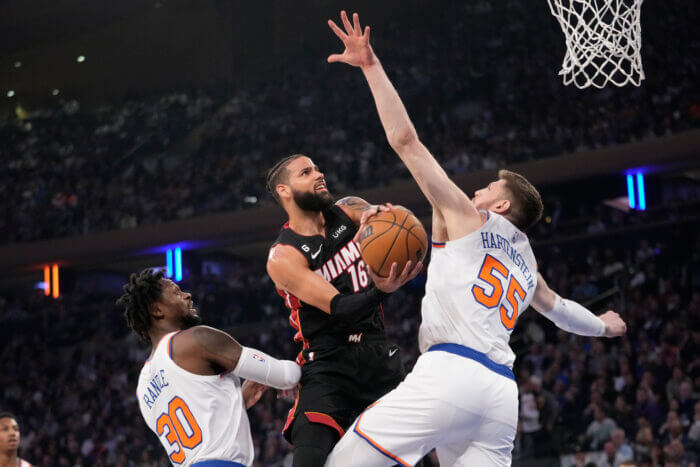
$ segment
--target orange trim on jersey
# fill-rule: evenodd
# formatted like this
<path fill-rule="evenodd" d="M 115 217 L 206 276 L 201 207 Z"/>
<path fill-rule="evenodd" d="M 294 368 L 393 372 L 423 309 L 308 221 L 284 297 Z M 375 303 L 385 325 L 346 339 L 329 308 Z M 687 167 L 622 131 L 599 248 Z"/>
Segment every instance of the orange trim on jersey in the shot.
<path fill-rule="evenodd" d="M 486 210 L 487 220 L 487 222 L 490 218 L 490 211 L 488 210 Z"/>
<path fill-rule="evenodd" d="M 298 384 L 297 392 L 294 405 L 290 410 L 288 414 L 287 419 L 283 428 L 282 433 L 284 433 L 287 431 L 295 417 L 295 413 L 298 405 L 300 395 L 301 385 L 302 384 Z"/>
<path fill-rule="evenodd" d="M 405 467 L 411 467 L 411 465 L 397 456 L 393 454 L 384 448 L 365 433 L 360 430 L 359 425 L 364 414 L 368 410 L 376 405 L 376 404 L 381 401 L 377 401 L 366 408 L 364 412 L 360 415 L 357 421 L 353 430 L 356 433 L 373 447 L 381 453 L 396 462 Z"/>
<path fill-rule="evenodd" d="M 433 248 L 445 248 L 446 244 L 447 243 L 443 243 L 431 242 Z"/>
<path fill-rule="evenodd" d="M 168 350 L 167 350 L 169 358 L 172 360 L 172 340 L 175 336 L 181 332 L 182 331 L 177 331 L 169 337 L 167 344 L 167 346 Z"/>
<path fill-rule="evenodd" d="M 310 422 L 315 423 L 323 424 L 330 427 L 335 429 L 339 434 L 341 438 L 345 432 L 335 420 L 329 415 L 323 413 L 317 412 L 304 412 L 307 418 Z"/>
<path fill-rule="evenodd" d="M 306 361 L 303 355 L 303 351 L 311 347 L 308 341 L 303 335 L 302 329 L 301 316 L 299 312 L 300 307 L 296 309 L 297 321 L 299 328 L 299 334 L 302 340 L 303 344 L 302 350 L 298 356 L 297 363 L 302 366 Z M 295 297 L 294 297 L 297 301 L 299 300 Z"/>
<path fill-rule="evenodd" d="M 153 354 L 144 362 L 144 364 L 149 362 L 155 354 L 155 352 L 160 345 L 163 340 L 168 334 L 167 333 L 162 336 L 161 337 L 158 342 L 154 348 Z"/>
<path fill-rule="evenodd" d="M 303 344 L 301 352 L 297 356 L 296 361 L 299 365 L 303 365 L 306 361 L 303 356 L 303 351 L 309 348 L 309 342 L 303 335 L 301 321 L 299 312 L 301 307 L 301 302 L 297 297 L 285 290 L 281 289 L 277 289 L 278 294 L 284 299 L 286 307 L 290 310 L 289 321 L 292 328 L 298 331 L 294 337 L 294 342 L 302 342 Z"/>

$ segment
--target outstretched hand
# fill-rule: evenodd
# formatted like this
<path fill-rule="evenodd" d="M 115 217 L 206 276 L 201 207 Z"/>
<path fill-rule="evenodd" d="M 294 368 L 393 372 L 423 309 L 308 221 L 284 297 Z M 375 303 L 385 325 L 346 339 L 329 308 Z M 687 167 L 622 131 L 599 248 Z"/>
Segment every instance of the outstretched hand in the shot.
<path fill-rule="evenodd" d="M 342 54 L 333 54 L 328 57 L 328 63 L 340 62 L 357 67 L 362 67 L 372 65 L 377 60 L 369 43 L 370 27 L 366 26 L 363 33 L 359 20 L 359 14 L 353 13 L 353 24 L 351 24 L 344 9 L 341 13 L 341 18 L 345 31 L 344 33 L 330 18 L 328 21 L 329 26 L 343 43 L 345 48 Z"/>

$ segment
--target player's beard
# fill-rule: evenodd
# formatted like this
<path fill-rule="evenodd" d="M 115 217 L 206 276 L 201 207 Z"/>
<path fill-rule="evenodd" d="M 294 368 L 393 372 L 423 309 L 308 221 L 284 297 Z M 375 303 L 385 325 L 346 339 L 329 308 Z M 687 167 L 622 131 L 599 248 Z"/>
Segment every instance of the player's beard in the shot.
<path fill-rule="evenodd" d="M 191 328 L 198 325 L 202 323 L 202 319 L 199 315 L 193 314 L 188 314 L 183 316 L 181 323 L 181 329 L 184 330 Z"/>
<path fill-rule="evenodd" d="M 333 196 L 329 192 L 321 193 L 316 193 L 315 191 L 303 192 L 292 190 L 293 198 L 298 207 L 305 211 L 314 211 L 312 212 L 322 211 L 332 205 L 334 202 Z"/>

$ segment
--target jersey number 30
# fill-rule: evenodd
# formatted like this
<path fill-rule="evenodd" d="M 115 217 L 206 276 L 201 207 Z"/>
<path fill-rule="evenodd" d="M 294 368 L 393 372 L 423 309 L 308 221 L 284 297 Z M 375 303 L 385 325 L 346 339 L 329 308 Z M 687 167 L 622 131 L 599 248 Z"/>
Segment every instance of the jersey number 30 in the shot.
<path fill-rule="evenodd" d="M 489 309 L 494 308 L 498 306 L 502 323 L 507 330 L 511 331 L 516 323 L 520 303 L 516 297 L 519 297 L 521 303 L 525 299 L 526 293 L 521 285 L 504 265 L 494 257 L 487 254 L 478 275 L 478 278 L 490 285 L 492 289 L 491 293 L 487 294 L 486 289 L 477 284 L 472 287 L 472 293 L 477 302 Z M 505 294 L 505 302 L 501 304 L 504 293 L 504 283 L 507 282 L 507 288 Z M 509 306 L 510 312 L 506 306 L 506 301 Z"/>
<path fill-rule="evenodd" d="M 159 436 L 165 435 L 166 441 L 176 449 L 169 456 L 174 463 L 181 464 L 186 458 L 184 448 L 192 449 L 200 444 L 202 440 L 202 432 L 200 428 L 186 403 L 181 398 L 176 396 L 168 403 L 168 412 L 163 412 L 158 418 L 156 422 L 156 428 Z"/>

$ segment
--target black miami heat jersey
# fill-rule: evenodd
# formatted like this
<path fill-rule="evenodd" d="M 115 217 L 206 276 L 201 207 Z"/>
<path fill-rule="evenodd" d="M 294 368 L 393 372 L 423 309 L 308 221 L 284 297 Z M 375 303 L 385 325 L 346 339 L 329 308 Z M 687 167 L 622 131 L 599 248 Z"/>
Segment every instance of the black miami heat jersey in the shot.
<path fill-rule="evenodd" d="M 308 262 L 310 269 L 330 282 L 340 293 L 347 294 L 357 293 L 374 286 L 362 260 L 359 247 L 353 240 L 358 228 L 339 206 L 334 205 L 323 211 L 326 224 L 325 235 L 304 236 L 295 232 L 285 224 L 273 246 L 280 244 L 292 246 L 302 253 Z M 375 334 L 384 333 L 383 314 L 380 304 L 370 313 L 366 312 L 351 323 L 333 317 L 321 310 L 303 302 L 286 290 L 278 289 L 278 293 L 282 297 L 290 311 L 290 323 L 297 331 L 294 340 L 303 343 L 303 349 L 296 361 L 300 364 L 304 364 L 303 350 L 314 348 L 314 339 L 320 336 L 336 336 L 341 339 L 347 339 L 360 333 Z"/>

